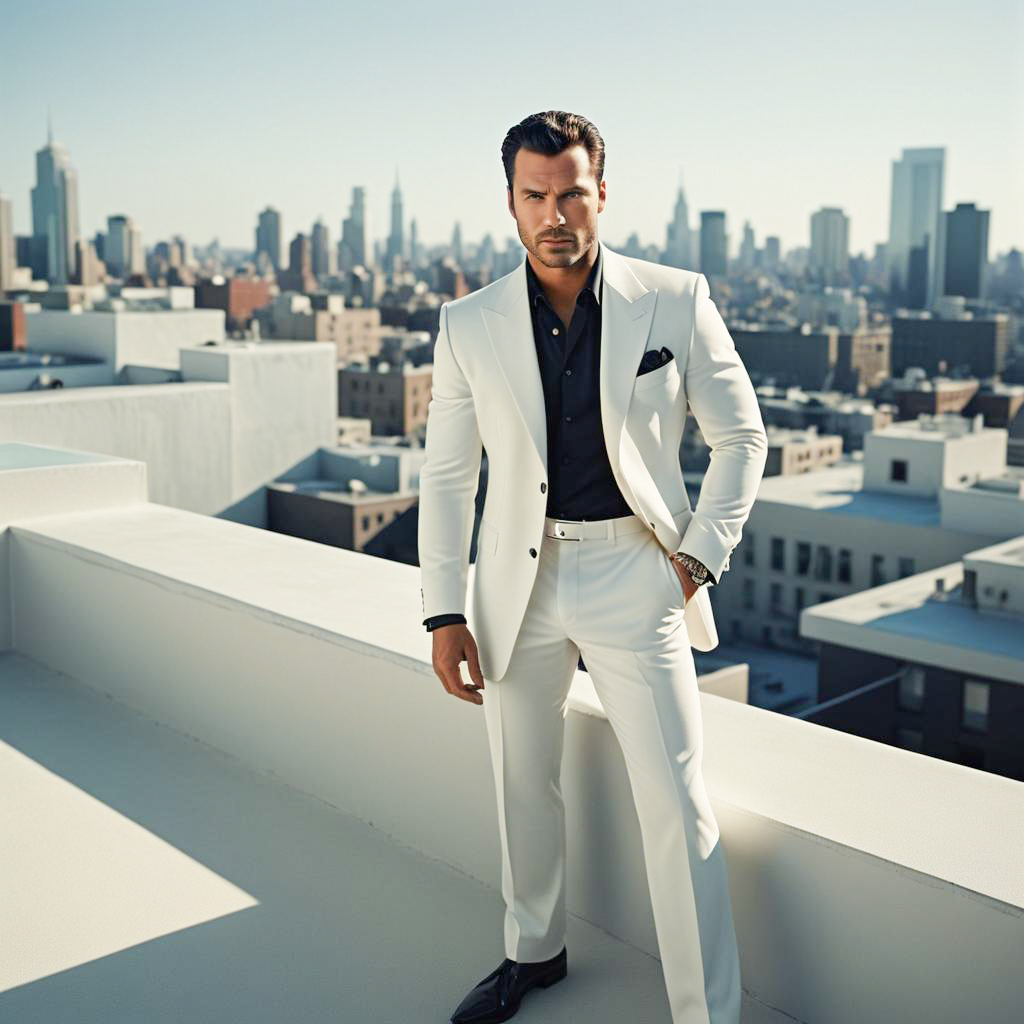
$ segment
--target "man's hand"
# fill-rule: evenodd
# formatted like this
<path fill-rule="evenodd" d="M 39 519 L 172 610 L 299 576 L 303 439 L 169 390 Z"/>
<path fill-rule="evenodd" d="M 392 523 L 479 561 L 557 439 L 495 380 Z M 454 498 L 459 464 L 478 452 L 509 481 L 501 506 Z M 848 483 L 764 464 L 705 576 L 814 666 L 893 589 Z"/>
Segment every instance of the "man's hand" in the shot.
<path fill-rule="evenodd" d="M 432 663 L 435 672 L 447 691 L 456 697 L 479 705 L 484 701 L 479 691 L 484 689 L 484 682 L 480 668 L 476 643 L 467 625 L 460 623 L 453 623 L 432 629 L 433 645 Z M 469 673 L 474 685 L 462 683 L 460 664 L 464 659 L 467 663 Z"/>
<path fill-rule="evenodd" d="M 685 565 L 681 562 L 675 559 L 669 559 L 671 565 L 680 579 L 684 590 L 685 601 L 687 604 L 698 588 L 689 573 Z"/>

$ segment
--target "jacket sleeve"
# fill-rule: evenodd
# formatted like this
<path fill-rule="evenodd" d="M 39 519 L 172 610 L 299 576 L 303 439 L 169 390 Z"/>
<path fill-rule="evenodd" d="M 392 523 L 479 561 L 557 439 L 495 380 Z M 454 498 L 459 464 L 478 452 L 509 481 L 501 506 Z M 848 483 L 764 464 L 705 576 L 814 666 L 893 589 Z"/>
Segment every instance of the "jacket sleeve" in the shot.
<path fill-rule="evenodd" d="M 425 618 L 443 614 L 465 614 L 470 549 L 475 517 L 475 496 L 478 489 L 482 447 L 471 389 L 454 355 L 450 337 L 446 302 L 441 308 L 438 336 L 434 348 L 431 399 L 428 405 L 425 444 L 425 458 L 420 470 L 417 544 L 421 574 L 422 611 Z"/>
<path fill-rule="evenodd" d="M 767 459 L 767 437 L 754 388 L 726 326 L 710 294 L 710 287 L 704 274 L 698 274 L 694 290 L 692 327 L 685 373 L 685 387 L 689 406 L 711 451 L 709 465 L 702 482 L 698 502 L 678 548 L 703 562 L 717 582 L 728 568 L 730 554 L 741 540 L 742 528 L 751 511 Z"/>

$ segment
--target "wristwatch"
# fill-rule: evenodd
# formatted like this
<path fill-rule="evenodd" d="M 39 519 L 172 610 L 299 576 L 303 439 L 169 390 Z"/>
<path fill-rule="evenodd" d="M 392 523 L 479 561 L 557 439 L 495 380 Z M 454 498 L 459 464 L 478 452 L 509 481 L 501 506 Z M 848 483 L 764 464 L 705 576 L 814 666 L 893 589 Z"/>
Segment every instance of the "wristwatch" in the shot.
<path fill-rule="evenodd" d="M 698 560 L 692 556 L 683 552 L 676 551 L 669 556 L 671 560 L 679 562 L 684 565 L 696 586 L 700 586 L 707 582 L 710 574 L 708 569 Z"/>

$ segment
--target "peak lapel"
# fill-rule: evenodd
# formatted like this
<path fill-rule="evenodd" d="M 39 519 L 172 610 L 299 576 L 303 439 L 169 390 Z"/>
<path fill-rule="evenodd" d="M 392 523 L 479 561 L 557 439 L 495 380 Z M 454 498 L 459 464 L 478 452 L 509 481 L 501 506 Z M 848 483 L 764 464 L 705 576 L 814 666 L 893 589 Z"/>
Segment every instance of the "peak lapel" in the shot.
<path fill-rule="evenodd" d="M 602 418 L 606 447 L 613 472 L 624 496 L 629 497 L 631 489 L 620 464 L 620 445 L 626 416 L 636 381 L 636 374 L 650 332 L 658 289 L 649 289 L 632 273 L 625 258 L 601 244 L 603 264 L 602 269 L 603 282 L 600 366 L 600 391 Z"/>

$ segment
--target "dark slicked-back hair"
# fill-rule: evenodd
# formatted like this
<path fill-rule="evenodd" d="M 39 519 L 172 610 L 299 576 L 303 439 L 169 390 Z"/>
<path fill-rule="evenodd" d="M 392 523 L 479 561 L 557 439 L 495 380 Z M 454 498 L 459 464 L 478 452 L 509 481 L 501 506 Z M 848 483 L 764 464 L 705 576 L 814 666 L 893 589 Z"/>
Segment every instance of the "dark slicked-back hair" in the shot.
<path fill-rule="evenodd" d="M 508 187 L 512 188 L 516 153 L 522 148 L 545 155 L 556 155 L 574 145 L 581 144 L 587 149 L 592 170 L 598 183 L 604 178 L 605 148 L 603 139 L 594 124 L 581 115 L 559 110 L 550 110 L 530 115 L 509 130 L 502 144 L 501 151 Z"/>

